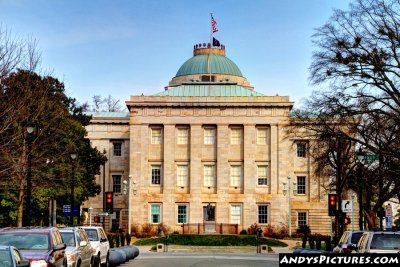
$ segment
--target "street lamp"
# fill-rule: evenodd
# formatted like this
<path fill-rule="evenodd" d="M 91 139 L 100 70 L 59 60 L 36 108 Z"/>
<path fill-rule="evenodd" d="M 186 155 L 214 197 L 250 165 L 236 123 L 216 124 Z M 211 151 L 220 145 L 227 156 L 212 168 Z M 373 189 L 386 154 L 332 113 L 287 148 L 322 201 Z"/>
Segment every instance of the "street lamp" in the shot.
<path fill-rule="evenodd" d="M 363 184 L 362 179 L 363 179 L 362 175 L 363 170 L 363 166 L 365 158 L 365 154 L 362 149 L 362 147 L 361 146 L 358 150 L 358 151 L 356 154 L 358 162 L 357 175 L 358 183 L 359 194 L 358 192 L 359 197 L 358 202 L 359 200 L 359 229 L 362 230 L 363 230 L 363 203 L 362 205 L 363 199 L 362 195 L 363 193 Z"/>
<path fill-rule="evenodd" d="M 287 178 L 288 182 L 283 182 L 283 184 L 284 186 L 282 191 L 284 196 L 288 193 L 288 225 L 289 237 L 291 237 L 291 199 L 292 184 L 290 175 Z M 296 182 L 293 182 L 293 192 L 294 194 L 297 190 L 296 186 Z"/>
<path fill-rule="evenodd" d="M 32 135 L 35 130 L 35 126 L 36 126 L 32 121 L 28 120 L 26 125 L 27 135 L 27 178 L 26 176 L 27 182 L 27 194 L 26 215 L 26 221 L 25 225 L 30 227 L 30 223 L 31 217 L 30 219 L 31 205 L 32 184 L 31 162 L 32 139 Z"/>
<path fill-rule="evenodd" d="M 77 157 L 77 153 L 74 151 L 70 153 L 70 154 L 72 165 L 72 172 L 71 189 L 71 193 L 70 200 L 71 204 L 70 213 L 70 224 L 72 227 L 74 220 L 74 195 L 75 177 L 75 161 Z"/>
<path fill-rule="evenodd" d="M 92 212 L 93 208 L 91 207 L 90 206 L 88 210 L 89 212 L 89 224 L 91 227 L 92 221 Z"/>
<path fill-rule="evenodd" d="M 128 181 L 125 180 L 123 181 L 124 187 L 123 193 L 125 194 L 128 193 L 128 233 L 130 236 L 131 232 L 131 181 L 132 175 L 129 175 L 128 177 Z M 136 184 L 136 181 L 134 181 L 134 184 Z"/>

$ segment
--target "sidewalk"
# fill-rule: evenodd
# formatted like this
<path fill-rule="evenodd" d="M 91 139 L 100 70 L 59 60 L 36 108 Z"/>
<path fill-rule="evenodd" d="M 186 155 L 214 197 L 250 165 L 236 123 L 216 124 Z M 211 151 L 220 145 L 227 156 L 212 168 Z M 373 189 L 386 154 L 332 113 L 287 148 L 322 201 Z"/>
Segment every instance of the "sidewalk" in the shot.
<path fill-rule="evenodd" d="M 251 254 L 256 254 L 256 246 L 188 246 L 172 245 L 168 245 L 168 252 L 171 253 L 228 253 Z M 299 241 L 293 240 L 280 240 L 289 245 L 286 247 L 271 247 L 273 252 L 268 253 L 270 254 L 289 253 L 293 253 L 293 247 L 297 246 L 301 244 Z M 142 253 L 158 253 L 150 249 L 154 246 L 136 246 L 139 250 L 139 255 Z"/>

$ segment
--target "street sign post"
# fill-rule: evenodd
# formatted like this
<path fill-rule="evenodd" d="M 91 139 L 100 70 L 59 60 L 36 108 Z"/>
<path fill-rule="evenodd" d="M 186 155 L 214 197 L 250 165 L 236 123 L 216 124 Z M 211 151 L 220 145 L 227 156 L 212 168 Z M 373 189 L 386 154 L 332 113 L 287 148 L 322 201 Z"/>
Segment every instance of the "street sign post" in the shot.
<path fill-rule="evenodd" d="M 389 204 L 385 206 L 385 213 L 386 221 L 385 219 L 386 225 L 386 229 L 391 229 L 393 226 L 393 217 L 392 208 L 390 204 L 389 202 Z"/>
<path fill-rule="evenodd" d="M 107 212 L 99 212 L 97 216 L 100 217 L 105 217 L 109 216 L 109 213 Z"/>

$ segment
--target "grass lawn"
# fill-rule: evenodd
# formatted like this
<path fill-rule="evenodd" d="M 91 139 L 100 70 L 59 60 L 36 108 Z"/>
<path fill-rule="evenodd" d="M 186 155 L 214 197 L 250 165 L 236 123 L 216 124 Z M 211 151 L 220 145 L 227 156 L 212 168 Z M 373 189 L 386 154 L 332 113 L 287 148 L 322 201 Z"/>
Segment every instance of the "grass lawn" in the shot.
<path fill-rule="evenodd" d="M 256 240 L 255 236 L 249 235 L 191 235 L 173 234 L 168 237 L 167 243 L 171 245 L 181 245 L 204 246 L 256 246 Z M 165 238 L 148 238 L 146 239 L 137 240 L 133 245 L 155 245 L 158 243 L 164 243 Z M 265 244 L 269 246 L 279 246 L 283 247 L 287 246 L 287 244 L 278 240 L 269 238 L 259 238 L 259 244 Z"/>

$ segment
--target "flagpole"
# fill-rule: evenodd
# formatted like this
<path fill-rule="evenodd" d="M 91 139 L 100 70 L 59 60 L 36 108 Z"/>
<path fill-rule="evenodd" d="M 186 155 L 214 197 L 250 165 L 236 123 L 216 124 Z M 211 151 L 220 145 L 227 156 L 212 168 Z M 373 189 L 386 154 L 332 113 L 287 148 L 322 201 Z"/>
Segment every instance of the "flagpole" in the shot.
<path fill-rule="evenodd" d="M 208 62 L 209 78 L 209 82 L 211 82 L 211 55 L 212 41 L 213 27 L 212 22 L 213 20 L 212 13 L 210 13 L 211 17 L 210 34 L 210 45 L 208 58 Z M 209 88 L 210 90 L 210 85 Z"/>

